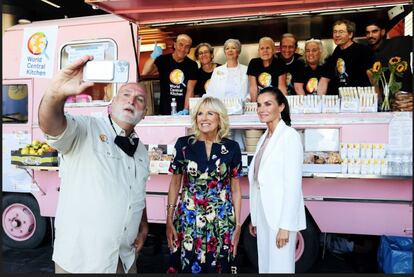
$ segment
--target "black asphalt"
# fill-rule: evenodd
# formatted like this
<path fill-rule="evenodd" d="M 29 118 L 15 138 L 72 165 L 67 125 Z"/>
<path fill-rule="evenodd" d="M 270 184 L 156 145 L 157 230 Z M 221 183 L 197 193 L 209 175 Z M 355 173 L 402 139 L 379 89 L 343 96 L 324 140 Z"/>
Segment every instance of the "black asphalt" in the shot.
<path fill-rule="evenodd" d="M 376 248 L 375 243 L 378 238 L 372 237 L 353 236 L 356 241 L 368 240 L 374 243 L 372 249 L 368 249 L 362 253 L 357 253 L 335 254 L 325 249 L 324 257 L 322 257 L 323 250 L 321 245 L 320 253 L 317 261 L 309 272 L 314 273 L 378 273 L 376 258 Z M 51 259 L 53 250 L 50 236 L 37 249 L 13 249 L 3 246 L 1 266 L 3 273 L 54 273 L 54 265 Z M 163 225 L 151 225 L 151 230 L 143 250 L 138 260 L 138 273 L 165 273 L 167 268 L 168 256 L 168 252 Z M 248 260 L 244 253 L 243 245 L 241 245 L 238 256 L 239 266 L 238 273 L 256 273 L 257 271 Z"/>

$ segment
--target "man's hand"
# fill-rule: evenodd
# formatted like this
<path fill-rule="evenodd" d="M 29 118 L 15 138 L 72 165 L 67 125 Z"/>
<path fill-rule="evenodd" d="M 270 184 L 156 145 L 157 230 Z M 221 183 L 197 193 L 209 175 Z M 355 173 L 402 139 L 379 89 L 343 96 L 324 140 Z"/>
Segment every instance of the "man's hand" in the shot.
<path fill-rule="evenodd" d="M 159 46 L 155 44 L 154 49 L 150 56 L 151 58 L 155 59 L 160 56 L 162 55 L 162 48 Z"/>
<path fill-rule="evenodd" d="M 145 221 L 141 221 L 138 235 L 134 242 L 134 246 L 136 250 L 136 252 L 140 252 L 141 251 L 143 247 L 149 231 L 148 223 Z"/>
<path fill-rule="evenodd" d="M 188 109 L 184 109 L 180 111 L 175 114 L 176 115 L 189 115 L 189 110 Z"/>
<path fill-rule="evenodd" d="M 58 72 L 52 79 L 43 97 L 39 106 L 39 125 L 42 131 L 48 135 L 55 136 L 62 134 L 66 127 L 67 122 L 64 113 L 64 105 L 67 97 L 79 94 L 95 84 L 92 82 L 82 82 L 83 67 L 88 61 L 93 59 L 93 56 L 87 56 L 82 57 Z"/>
<path fill-rule="evenodd" d="M 52 80 L 47 90 L 47 93 L 51 93 L 56 96 L 58 95 L 65 99 L 69 96 L 73 95 L 77 95 L 83 92 L 89 87 L 93 86 L 95 84 L 92 82 L 82 82 L 83 72 L 83 67 L 88 61 L 93 60 L 93 56 L 86 55 L 77 60 L 73 63 L 67 66 L 58 72 Z"/>

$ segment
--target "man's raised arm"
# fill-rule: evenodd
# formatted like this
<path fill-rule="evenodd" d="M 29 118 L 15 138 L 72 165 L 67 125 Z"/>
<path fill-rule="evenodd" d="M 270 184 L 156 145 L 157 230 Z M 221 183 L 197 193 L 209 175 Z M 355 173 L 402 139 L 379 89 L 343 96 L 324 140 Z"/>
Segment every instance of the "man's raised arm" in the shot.
<path fill-rule="evenodd" d="M 64 105 L 67 97 L 79 94 L 95 84 L 91 82 L 82 82 L 83 65 L 88 61 L 93 59 L 93 56 L 84 56 L 73 63 L 67 66 L 61 70 L 54 76 L 44 94 L 39 107 L 39 112 L 38 116 L 39 120 L 39 126 L 44 133 L 53 136 L 58 136 L 64 132 L 67 123 L 64 114 Z"/>

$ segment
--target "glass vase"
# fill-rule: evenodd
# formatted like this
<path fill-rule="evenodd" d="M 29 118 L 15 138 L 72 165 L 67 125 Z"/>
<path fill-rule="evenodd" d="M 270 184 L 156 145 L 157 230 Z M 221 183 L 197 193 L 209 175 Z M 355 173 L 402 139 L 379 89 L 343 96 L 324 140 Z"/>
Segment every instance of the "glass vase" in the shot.
<path fill-rule="evenodd" d="M 389 101 L 390 95 L 389 86 L 387 85 L 386 84 L 383 88 L 383 94 L 384 96 L 383 101 L 381 105 L 380 110 L 382 112 L 389 112 L 391 110 L 390 107 L 390 99 Z"/>

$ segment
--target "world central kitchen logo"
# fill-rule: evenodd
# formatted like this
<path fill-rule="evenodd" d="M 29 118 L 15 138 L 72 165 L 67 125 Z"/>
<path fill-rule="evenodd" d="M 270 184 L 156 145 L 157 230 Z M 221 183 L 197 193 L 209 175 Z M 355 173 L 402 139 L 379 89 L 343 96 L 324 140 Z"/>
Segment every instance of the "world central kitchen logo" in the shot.
<path fill-rule="evenodd" d="M 30 36 L 30 38 L 28 40 L 27 46 L 30 53 L 34 55 L 39 55 L 46 51 L 46 50 L 48 43 L 47 36 L 42 32 L 37 32 Z"/>
<path fill-rule="evenodd" d="M 46 34 L 43 32 L 36 32 L 30 36 L 27 42 L 27 48 L 30 53 L 27 57 L 26 74 L 33 76 L 46 76 L 46 63 L 49 58 L 47 54 L 46 55 L 46 51 L 48 44 L 48 40 Z"/>

